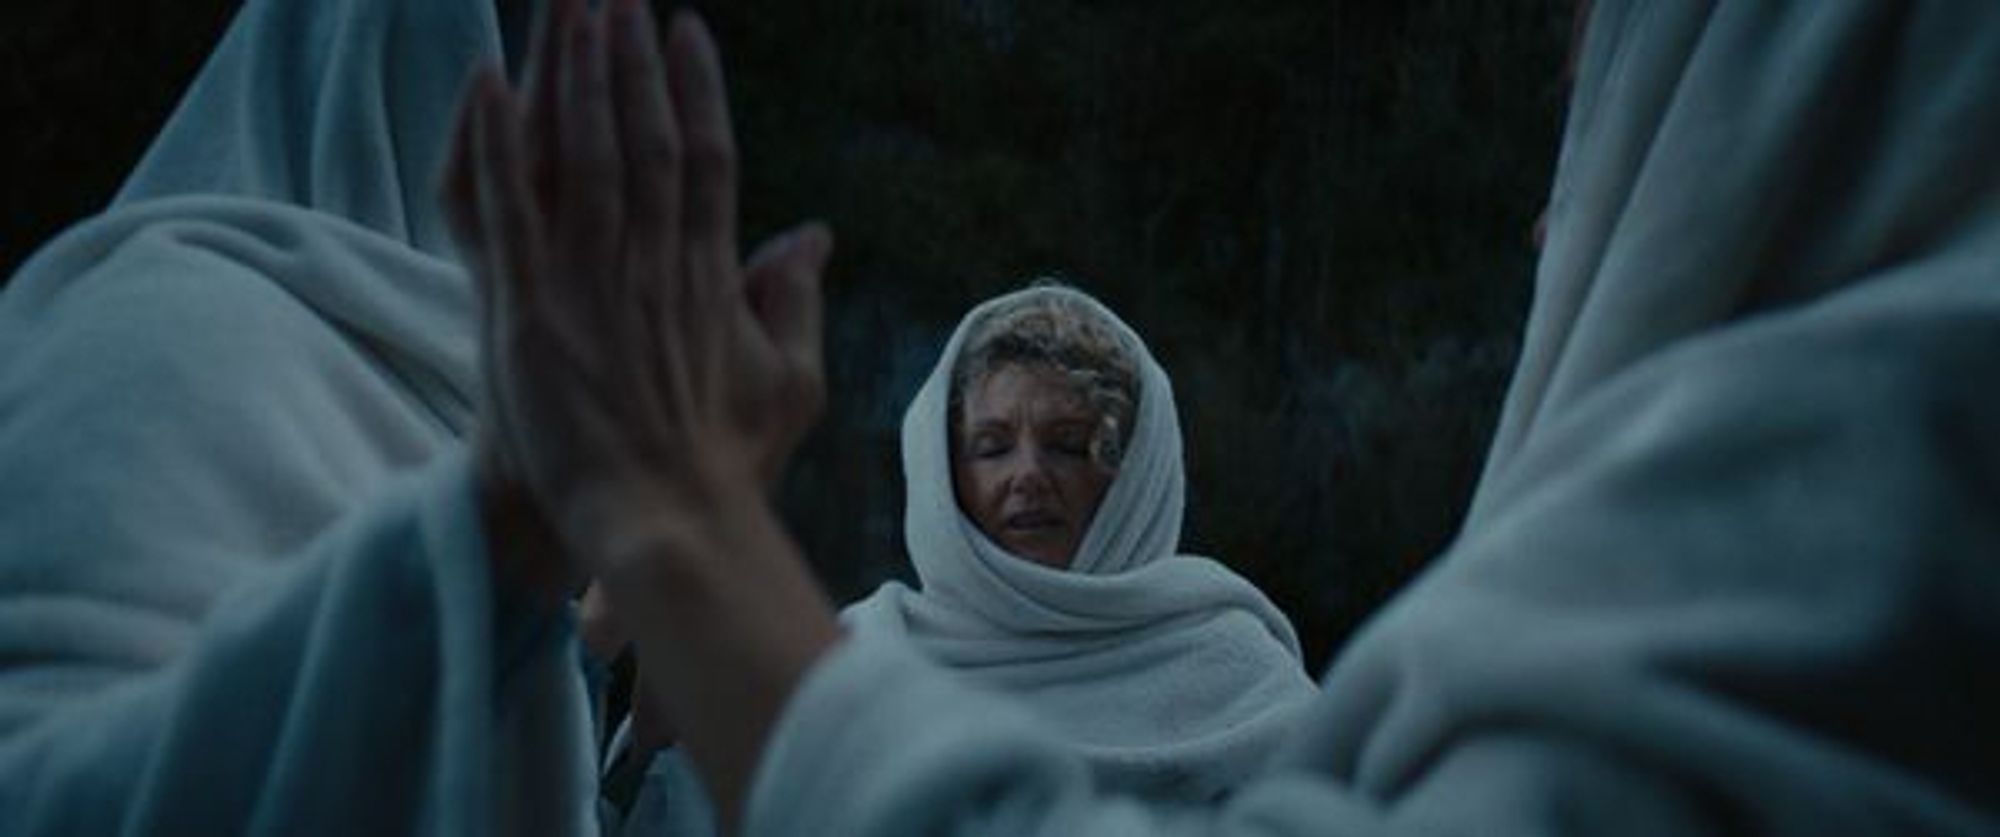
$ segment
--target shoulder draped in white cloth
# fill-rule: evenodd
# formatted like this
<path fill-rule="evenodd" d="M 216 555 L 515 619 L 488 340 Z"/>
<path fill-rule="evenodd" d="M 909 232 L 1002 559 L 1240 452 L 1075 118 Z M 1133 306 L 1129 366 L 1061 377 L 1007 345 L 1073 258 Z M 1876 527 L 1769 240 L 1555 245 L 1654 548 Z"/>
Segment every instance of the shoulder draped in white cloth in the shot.
<path fill-rule="evenodd" d="M 2000 5 L 1991 2 L 1599 0 L 1582 51 L 1525 347 L 1471 517 L 1454 547 L 1347 645 L 1286 756 L 1218 808 L 1164 810 L 1101 797 L 1049 727 L 966 689 L 894 644 L 857 636 L 812 670 L 774 734 L 749 805 L 751 833 L 995 833 L 2000 834 L 2000 535 L 2000 91 Z"/>
<path fill-rule="evenodd" d="M 906 412 L 901 436 L 906 487 L 905 536 L 922 590 L 891 582 L 846 611 L 845 620 L 860 637 L 908 640 L 931 659 L 986 687 L 1015 696 L 1083 752 L 1108 786 L 1180 799 L 1208 799 L 1226 791 L 1266 760 L 1316 687 L 1305 673 L 1294 631 L 1282 613 L 1252 585 L 1214 560 L 1179 553 L 1185 489 L 1182 440 L 1170 381 L 1137 334 L 1095 299 L 1070 288 L 1041 285 L 988 301 L 966 315 Z M 950 453 L 949 402 L 954 368 L 968 331 L 990 312 L 1028 295 L 1065 295 L 1080 301 L 1110 324 L 1140 370 L 1136 416 L 1120 467 L 1067 572 L 1010 555 L 981 532 L 955 500 Z"/>
<path fill-rule="evenodd" d="M 571 833 L 593 828 L 587 725 L 565 618 L 494 601 L 462 434 L 476 380 L 470 283 L 449 257 L 433 190 L 459 88 L 473 63 L 499 50 L 491 0 L 250 0 L 113 206 L 34 255 L 0 297 L 0 833 Z"/>

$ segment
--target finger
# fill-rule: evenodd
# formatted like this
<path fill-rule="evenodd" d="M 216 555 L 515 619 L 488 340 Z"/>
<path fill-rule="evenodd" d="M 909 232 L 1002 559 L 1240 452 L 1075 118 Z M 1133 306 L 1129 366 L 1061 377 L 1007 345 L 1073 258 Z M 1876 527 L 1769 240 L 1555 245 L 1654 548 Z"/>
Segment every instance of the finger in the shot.
<path fill-rule="evenodd" d="M 547 202 L 553 201 L 553 159 L 557 153 L 555 128 L 562 52 L 560 48 L 561 39 L 569 26 L 573 25 L 582 9 L 582 0 L 548 0 L 540 10 L 524 75 L 525 134 L 531 160 L 532 180 L 537 198 Z"/>
<path fill-rule="evenodd" d="M 624 153 L 627 225 L 624 298 L 632 301 L 629 326 L 636 339 L 635 348 L 659 361 L 666 360 L 673 312 L 683 307 L 680 295 L 681 246 L 680 207 L 682 139 L 669 93 L 664 60 L 659 51 L 657 27 L 646 0 L 613 0 L 610 23 L 614 31 L 613 72 L 621 148 Z M 634 405 L 644 413 L 657 402 L 635 392 Z"/>
<path fill-rule="evenodd" d="M 675 108 L 685 142 L 683 207 L 687 257 L 706 261 L 717 278 L 735 276 L 732 269 L 736 262 L 737 158 L 718 50 L 707 27 L 694 12 L 682 11 L 675 16 L 669 37 L 669 75 Z"/>
<path fill-rule="evenodd" d="M 582 285 L 573 290 L 601 297 L 616 255 L 613 249 L 621 236 L 622 194 L 620 153 L 616 139 L 602 17 L 586 11 L 565 36 L 557 131 L 559 150 L 556 225 L 566 260 L 587 275 L 563 277 L 565 286 Z"/>
<path fill-rule="evenodd" d="M 613 73 L 621 147 L 624 153 L 629 241 L 639 249 L 640 262 L 667 266 L 678 255 L 682 138 L 669 89 L 665 62 L 658 49 L 656 22 L 644 0 L 615 0 L 612 9 L 615 44 Z"/>
<path fill-rule="evenodd" d="M 746 290 L 754 313 L 774 344 L 787 356 L 818 361 L 822 348 L 823 326 L 823 275 L 833 247 L 832 233 L 825 224 L 812 222 L 771 240 L 754 252 L 746 268 Z"/>
<path fill-rule="evenodd" d="M 518 109 L 513 95 L 495 73 L 483 73 L 476 93 L 480 110 L 475 146 L 479 167 L 477 178 L 481 228 L 489 245 L 487 251 L 493 271 L 500 276 L 501 287 L 497 288 L 509 306 L 530 305 L 538 290 L 533 283 L 540 269 L 539 218 L 530 191 Z"/>
<path fill-rule="evenodd" d="M 823 411 L 826 398 L 823 346 L 823 277 L 833 243 L 831 231 L 822 223 L 810 223 L 758 249 L 746 270 L 746 292 L 759 325 L 777 350 L 780 359 L 787 415 L 795 430 L 802 430 L 815 422 Z"/>
<path fill-rule="evenodd" d="M 512 414 L 510 345 L 505 336 L 513 331 L 526 284 L 535 264 L 533 231 L 523 229 L 532 223 L 520 166 L 515 116 L 508 107 L 513 97 L 497 71 L 489 67 L 478 74 L 466 96 L 467 115 L 461 140 L 467 145 L 458 166 L 468 208 L 463 226 L 475 230 L 481 244 L 478 290 L 481 314 L 478 334 L 483 385 L 479 450 L 486 459 L 481 466 L 512 479 L 524 476 L 513 454 L 518 441 L 519 417 Z"/>

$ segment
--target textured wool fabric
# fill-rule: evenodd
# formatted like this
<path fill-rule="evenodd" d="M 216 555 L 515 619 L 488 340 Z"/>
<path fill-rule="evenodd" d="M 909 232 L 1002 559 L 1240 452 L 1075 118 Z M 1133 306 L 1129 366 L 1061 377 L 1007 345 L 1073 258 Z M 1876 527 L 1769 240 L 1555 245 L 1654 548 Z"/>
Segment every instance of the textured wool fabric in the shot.
<path fill-rule="evenodd" d="M 467 275 L 446 257 L 433 189 L 459 87 L 473 62 L 498 50 L 491 4 L 482 0 L 251 0 L 239 16 L 115 204 L 34 255 L 0 297 L 0 833 L 564 833 L 592 829 L 588 731 L 567 615 L 495 598 L 463 435 L 476 382 L 473 297 Z"/>
<path fill-rule="evenodd" d="M 1020 700 L 1086 755 L 1102 780 L 1114 787 L 1181 800 L 1214 799 L 1259 767 L 1282 740 L 1297 713 L 1318 691 L 1302 666 L 1296 636 L 1283 614 L 1251 584 L 1211 559 L 1178 553 L 1185 491 L 1182 441 L 1170 382 L 1136 333 L 1091 297 L 1071 288 L 1041 285 L 988 301 L 966 315 L 906 412 L 903 428 L 907 545 L 922 587 L 917 591 L 892 581 L 846 611 L 843 619 L 857 636 L 905 641 L 972 682 Z M 954 368 L 967 334 L 987 314 L 1021 298 L 1067 296 L 1101 316 L 1135 359 L 1141 376 L 1135 418 L 1120 467 L 1066 572 L 1009 554 L 981 532 L 955 500 L 950 459 L 949 397 Z"/>
<path fill-rule="evenodd" d="M 1524 352 L 1473 510 L 1458 542 L 1344 648 L 1286 753 L 1218 808 L 1162 808 L 1104 794 L 1048 725 L 968 688 L 907 648 L 858 636 L 811 670 L 774 734 L 749 805 L 750 833 L 988 833 L 2000 834 L 2000 668 L 2000 386 L 2000 58 L 2000 7 L 1987 2 L 1599 0 L 1581 54 Z"/>

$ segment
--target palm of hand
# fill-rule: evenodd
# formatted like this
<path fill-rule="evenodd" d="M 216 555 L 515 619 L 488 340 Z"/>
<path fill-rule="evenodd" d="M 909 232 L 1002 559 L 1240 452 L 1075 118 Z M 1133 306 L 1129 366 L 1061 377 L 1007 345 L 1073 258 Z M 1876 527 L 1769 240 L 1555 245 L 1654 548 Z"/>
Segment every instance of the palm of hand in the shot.
<path fill-rule="evenodd" d="M 585 572 L 599 573 L 630 539 L 669 534 L 734 485 L 769 483 L 817 415 L 826 393 L 820 353 L 819 275 L 831 245 L 826 230 L 814 224 L 762 247 L 746 267 L 736 252 L 736 155 L 715 47 L 697 21 L 677 19 L 664 57 L 654 45 L 652 19 L 641 3 L 619 2 L 600 15 L 572 0 L 555 4 L 539 35 L 522 101 L 490 70 L 477 77 L 465 100 L 443 189 L 456 237 L 484 291 L 485 422 L 479 439 L 482 468 L 493 480 L 522 484 Z"/>

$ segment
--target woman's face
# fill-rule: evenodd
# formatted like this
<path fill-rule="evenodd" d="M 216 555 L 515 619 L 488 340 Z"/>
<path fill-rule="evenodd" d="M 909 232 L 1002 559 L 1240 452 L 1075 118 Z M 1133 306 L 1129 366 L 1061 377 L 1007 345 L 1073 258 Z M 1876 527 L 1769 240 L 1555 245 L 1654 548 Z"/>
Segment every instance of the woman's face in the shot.
<path fill-rule="evenodd" d="M 1058 569 L 1067 568 L 1116 472 L 1092 459 L 1092 442 L 1102 420 L 1078 390 L 1054 371 L 1008 364 L 970 383 L 961 402 L 959 426 L 953 429 L 953 479 L 958 504 L 989 538 L 1017 556 Z"/>

